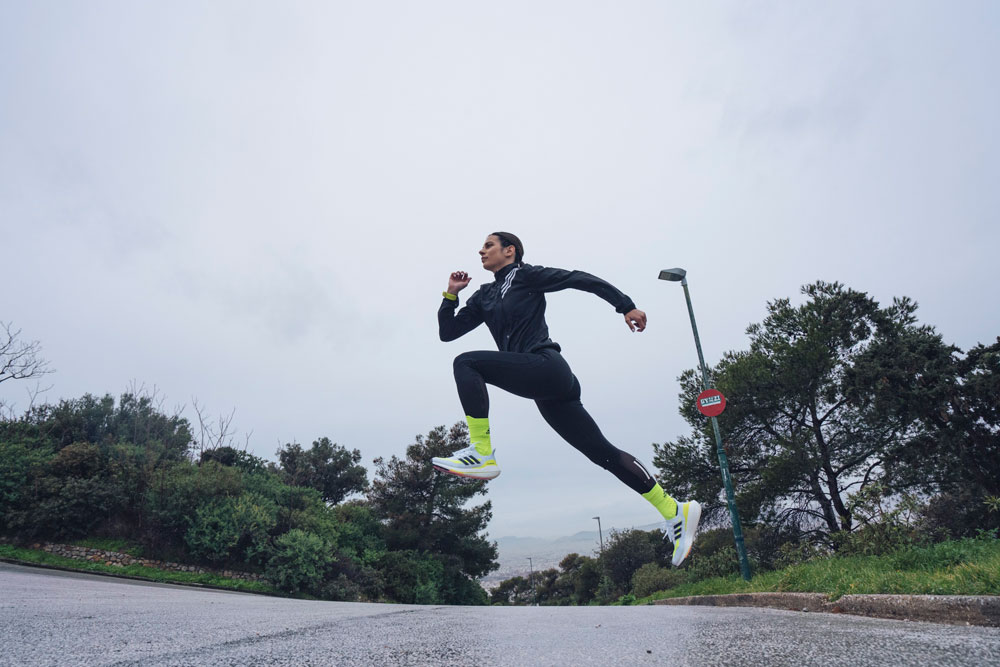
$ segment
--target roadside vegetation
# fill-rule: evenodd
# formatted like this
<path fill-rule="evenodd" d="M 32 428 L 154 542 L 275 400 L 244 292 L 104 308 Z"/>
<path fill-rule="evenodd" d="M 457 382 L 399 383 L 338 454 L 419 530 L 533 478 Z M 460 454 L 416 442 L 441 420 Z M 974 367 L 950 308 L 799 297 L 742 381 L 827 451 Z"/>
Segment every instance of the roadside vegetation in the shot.
<path fill-rule="evenodd" d="M 817 558 L 779 570 L 761 573 L 747 583 L 738 574 L 705 579 L 691 583 L 684 583 L 665 591 L 659 591 L 633 601 L 639 605 L 663 598 L 753 592 L 813 592 L 827 594 L 833 601 L 846 594 L 1000 595 L 1000 543 L 992 532 L 979 537 L 950 541 L 924 547 L 908 547 L 880 556 L 830 556 Z"/>
<path fill-rule="evenodd" d="M 209 587 L 264 594 L 283 594 L 273 586 L 257 582 L 231 578 L 205 573 L 176 572 L 138 565 L 120 566 L 109 566 L 102 563 L 84 561 L 60 556 L 39 550 L 0 543 L 0 558 L 29 565 L 37 565 L 93 573 L 127 577 L 162 583 L 193 584 Z"/>
<path fill-rule="evenodd" d="M 435 428 L 405 448 L 405 455 L 375 460 L 371 482 L 359 454 L 321 436 L 308 448 L 289 442 L 269 462 L 232 445 L 225 418 L 213 429 L 198 410 L 198 429 L 178 414 L 164 414 L 154 396 L 135 390 L 118 397 L 92 395 L 33 407 L 18 415 L 0 402 L 0 537 L 19 547 L 41 541 L 116 544 L 148 558 L 263 574 L 276 591 L 339 600 L 375 600 L 436 604 L 611 604 L 698 593 L 755 590 L 817 591 L 836 596 L 849 592 L 997 593 L 997 532 L 1000 527 L 1000 339 L 962 351 L 916 319 L 916 304 L 903 296 L 884 307 L 869 295 L 833 282 L 804 285 L 798 304 L 785 297 L 768 303 L 765 320 L 747 327 L 748 349 L 727 352 L 709 373 L 729 406 L 719 418 L 755 580 L 740 581 L 710 423 L 695 410 L 700 375 L 692 368 L 679 377 L 679 406 L 691 432 L 652 446 L 659 480 L 675 497 L 703 502 L 702 532 L 683 568 L 669 568 L 671 546 L 660 531 L 615 531 L 599 555 L 570 554 L 555 568 L 505 580 L 487 595 L 477 581 L 496 568 L 497 548 L 484 533 L 492 514 L 485 484 L 435 474 L 428 461 L 468 445 L 466 425 Z M 37 342 L 22 343 L 9 323 L 0 330 L 0 381 L 33 379 L 50 372 Z"/>
<path fill-rule="evenodd" d="M 471 504 L 487 487 L 433 473 L 429 459 L 468 445 L 465 424 L 435 428 L 405 449 L 406 456 L 375 460 L 374 478 L 370 483 L 359 453 L 320 437 L 308 449 L 293 443 L 280 448 L 273 463 L 234 447 L 204 440 L 204 428 L 196 438 L 186 419 L 159 411 L 152 397 L 126 393 L 119 398 L 90 396 L 37 407 L 0 419 L 0 539 L 0 556 L 16 560 L 165 581 L 188 582 L 260 592 L 277 591 L 335 600 L 373 600 L 410 603 L 485 604 L 488 597 L 476 580 L 496 568 L 496 547 L 484 534 L 491 510 L 489 502 Z M 116 566 L 65 558 L 26 547 L 39 542 L 70 543 L 152 559 L 264 575 L 267 585 L 209 574 L 170 572 L 138 565 Z"/>
<path fill-rule="evenodd" d="M 695 409 L 701 376 L 693 368 L 681 374 L 679 404 L 691 433 L 654 446 L 659 482 L 677 498 L 696 498 L 703 503 L 702 531 L 691 554 L 680 569 L 669 568 L 669 547 L 660 531 L 626 531 L 613 534 L 601 555 L 570 555 L 556 568 L 503 581 L 490 595 L 493 604 L 613 604 L 670 595 L 757 590 L 799 590 L 841 595 L 848 591 L 997 593 L 997 530 L 1000 526 L 1000 340 L 964 351 L 945 343 L 933 327 L 917 323 L 915 302 L 903 297 L 884 307 L 868 295 L 835 283 L 819 282 L 803 287 L 800 304 L 786 298 L 767 303 L 767 318 L 748 327 L 749 349 L 727 352 L 710 372 L 715 386 L 727 397 L 727 409 L 719 418 L 754 580 L 747 585 L 740 578 L 710 422 Z"/>
<path fill-rule="evenodd" d="M 846 594 L 907 594 L 1000 595 L 1000 541 L 995 530 L 980 532 L 977 536 L 930 543 L 915 535 L 911 544 L 883 543 L 884 553 L 868 544 L 864 550 L 845 546 L 836 552 L 812 549 L 789 543 L 782 545 L 772 567 L 761 569 L 759 561 L 753 558 L 754 576 L 748 583 L 740 575 L 734 546 L 728 545 L 707 545 L 691 555 L 691 562 L 681 569 L 665 566 L 657 557 L 637 565 L 636 560 L 626 561 L 619 550 L 622 545 L 663 540 L 661 531 L 630 531 L 616 534 L 602 556 L 586 557 L 571 553 L 558 567 L 535 573 L 533 580 L 519 576 L 504 581 L 491 592 L 491 603 L 520 605 L 645 604 L 662 598 L 756 592 L 807 592 L 827 594 L 832 601 Z M 732 541 L 732 533 L 722 528 L 704 535 L 706 543 Z"/>

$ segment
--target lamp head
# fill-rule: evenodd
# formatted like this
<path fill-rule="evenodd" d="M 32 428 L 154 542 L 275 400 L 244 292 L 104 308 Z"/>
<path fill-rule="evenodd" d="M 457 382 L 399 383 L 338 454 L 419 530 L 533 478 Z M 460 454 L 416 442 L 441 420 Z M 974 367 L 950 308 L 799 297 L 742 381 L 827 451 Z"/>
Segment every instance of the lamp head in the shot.
<path fill-rule="evenodd" d="M 686 270 L 679 268 L 673 268 L 661 270 L 658 277 L 662 280 L 671 281 L 675 282 L 684 280 L 686 275 Z"/>

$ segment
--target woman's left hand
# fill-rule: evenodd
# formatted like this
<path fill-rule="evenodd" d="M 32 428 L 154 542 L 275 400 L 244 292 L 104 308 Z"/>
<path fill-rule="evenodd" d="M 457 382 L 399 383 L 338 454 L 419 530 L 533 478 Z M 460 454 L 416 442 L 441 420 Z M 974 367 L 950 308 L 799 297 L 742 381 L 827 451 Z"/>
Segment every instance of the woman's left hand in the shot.
<path fill-rule="evenodd" d="M 625 320 L 631 331 L 636 332 L 636 331 L 641 332 L 646 328 L 647 318 L 645 313 L 638 309 L 634 309 L 624 314 Z"/>

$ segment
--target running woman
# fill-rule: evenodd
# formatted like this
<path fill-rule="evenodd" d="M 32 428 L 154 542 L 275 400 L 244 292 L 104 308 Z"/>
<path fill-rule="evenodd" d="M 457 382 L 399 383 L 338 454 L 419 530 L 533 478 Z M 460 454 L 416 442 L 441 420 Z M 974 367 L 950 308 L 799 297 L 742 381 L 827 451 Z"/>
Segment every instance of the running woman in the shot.
<path fill-rule="evenodd" d="M 587 273 L 523 264 L 524 246 L 515 235 L 502 231 L 489 235 L 479 253 L 484 270 L 494 273 L 494 282 L 482 285 L 459 311 L 458 294 L 471 282 L 471 275 L 459 270 L 451 274 L 438 314 L 441 341 L 453 341 L 485 322 L 498 346 L 498 351 L 475 351 L 462 353 L 454 360 L 454 372 L 460 400 L 468 422 L 471 445 L 449 457 L 431 459 L 437 471 L 486 481 L 497 477 L 501 472 L 490 440 L 488 384 L 535 401 L 543 418 L 567 442 L 649 501 L 667 521 L 667 536 L 674 544 L 672 563 L 676 567 L 687 557 L 693 544 L 702 508 L 697 501 L 679 503 L 669 496 L 636 458 L 610 444 L 581 403 L 581 386 L 561 354 L 561 347 L 550 339 L 545 319 L 545 293 L 575 288 L 595 294 L 614 306 L 634 333 L 645 330 L 647 317 L 626 295 L 604 280 Z"/>

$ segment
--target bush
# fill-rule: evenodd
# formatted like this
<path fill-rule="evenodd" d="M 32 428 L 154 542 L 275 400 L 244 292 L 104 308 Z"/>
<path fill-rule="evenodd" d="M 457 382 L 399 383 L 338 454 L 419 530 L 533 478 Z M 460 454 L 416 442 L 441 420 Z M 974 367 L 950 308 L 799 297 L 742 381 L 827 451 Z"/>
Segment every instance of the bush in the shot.
<path fill-rule="evenodd" d="M 777 569 L 783 553 L 782 548 L 789 544 L 798 545 L 804 537 L 802 531 L 795 525 L 783 525 L 775 520 L 774 523 L 760 523 L 743 527 L 744 544 L 749 558 L 754 564 L 754 571 L 763 571 Z M 728 543 L 733 545 L 733 534 L 731 530 L 726 530 Z"/>
<path fill-rule="evenodd" d="M 335 577 L 331 578 L 324 582 L 319 592 L 319 596 L 325 600 L 344 601 L 354 601 L 358 600 L 360 593 L 366 589 L 364 585 L 342 573 Z"/>
<path fill-rule="evenodd" d="M 193 509 L 205 506 L 219 498 L 239 495 L 242 491 L 243 480 L 239 470 L 211 462 L 198 467 L 184 462 L 164 466 L 156 471 L 146 494 L 144 513 L 148 520 L 147 532 L 149 541 L 153 546 L 182 544 L 193 519 Z M 158 553 L 160 549 L 154 547 L 153 551 Z"/>
<path fill-rule="evenodd" d="M 976 536 L 979 530 L 986 529 L 1000 528 L 1000 500 L 979 494 L 972 490 L 966 489 L 952 493 L 942 493 L 930 498 L 920 510 L 916 526 L 917 531 L 928 536 L 928 540 L 932 542 Z"/>
<path fill-rule="evenodd" d="M 11 494 L 19 508 L 12 508 L 5 515 L 5 521 L 14 532 L 23 537 L 51 539 L 70 539 L 86 536 L 121 509 L 122 497 L 106 467 L 106 459 L 95 444 L 76 441 L 54 454 L 39 457 L 37 452 L 29 454 L 17 464 L 26 475 L 20 479 L 25 482 L 17 494 Z M 26 463 L 30 466 L 27 470 L 23 467 Z"/>
<path fill-rule="evenodd" d="M 829 550 L 806 540 L 801 542 L 789 542 L 782 544 L 779 548 L 779 553 L 775 561 L 775 568 L 780 569 L 801 564 L 820 557 L 824 557 L 829 555 Z"/>
<path fill-rule="evenodd" d="M 380 588 L 387 599 L 398 602 L 413 604 L 438 604 L 442 602 L 439 593 L 439 584 L 444 573 L 443 565 L 430 555 L 411 550 L 389 551 L 382 555 L 377 564 L 380 582 Z"/>
<path fill-rule="evenodd" d="M 329 543 L 316 535 L 299 529 L 293 529 L 275 539 L 273 555 L 267 563 L 266 574 L 268 580 L 281 590 L 294 593 L 299 591 L 318 592 L 332 560 Z"/>
<path fill-rule="evenodd" d="M 679 570 L 663 567 L 655 563 L 646 563 L 637 570 L 632 579 L 632 594 L 637 598 L 646 597 L 656 592 L 668 590 L 684 582 L 685 578 L 685 573 Z"/>
<path fill-rule="evenodd" d="M 731 545 L 708 556 L 700 556 L 696 558 L 690 558 L 685 561 L 684 568 L 688 581 L 693 582 L 715 577 L 724 577 L 740 573 L 740 567 L 735 545 Z M 751 570 L 756 569 L 751 560 Z"/>
<path fill-rule="evenodd" d="M 629 585 L 635 572 L 643 565 L 658 560 L 658 548 L 662 543 L 662 535 L 660 531 L 648 532 L 635 529 L 621 531 L 612 531 L 606 547 L 599 559 L 604 573 L 610 581 L 610 585 L 604 588 L 609 592 L 613 590 L 625 590 Z"/>
<path fill-rule="evenodd" d="M 600 567 L 597 560 L 587 557 L 581 557 L 581 562 L 572 580 L 573 586 L 573 591 L 572 598 L 575 604 L 582 605 L 588 604 L 595 598 L 601 579 Z"/>
<path fill-rule="evenodd" d="M 489 603 L 489 594 L 479 583 L 460 571 L 457 567 L 445 567 L 443 580 L 438 585 L 440 603 L 454 605 L 485 605 Z"/>
<path fill-rule="evenodd" d="M 245 493 L 236 498 L 229 497 L 209 502 L 198 509 L 185 536 L 185 541 L 192 555 L 217 564 L 236 562 L 253 564 L 264 561 L 268 547 L 268 533 L 276 525 L 278 508 L 272 501 L 257 494 Z"/>
<path fill-rule="evenodd" d="M 625 592 L 622 587 L 617 586 L 605 573 L 600 579 L 594 595 L 593 602 L 600 604 L 609 604 L 620 598 Z"/>
<path fill-rule="evenodd" d="M 490 594 L 490 604 L 495 605 L 527 605 L 533 603 L 532 588 L 528 579 L 522 576 L 516 576 L 502 581 L 494 588 Z"/>
<path fill-rule="evenodd" d="M 850 532 L 844 531 L 831 535 L 837 554 L 842 556 L 861 555 L 877 556 L 892 553 L 902 548 L 928 542 L 925 535 L 915 528 L 921 509 L 915 497 L 909 495 L 893 496 L 881 485 L 872 484 L 851 497 L 848 508 L 856 522 L 856 527 Z"/>
<path fill-rule="evenodd" d="M 0 533 L 10 529 L 11 516 L 30 504 L 30 488 L 29 481 L 33 476 L 35 471 L 42 466 L 47 454 L 29 448 L 24 445 L 0 441 Z"/>

